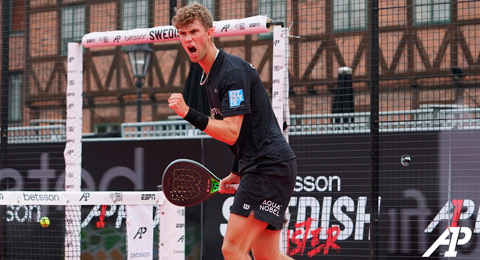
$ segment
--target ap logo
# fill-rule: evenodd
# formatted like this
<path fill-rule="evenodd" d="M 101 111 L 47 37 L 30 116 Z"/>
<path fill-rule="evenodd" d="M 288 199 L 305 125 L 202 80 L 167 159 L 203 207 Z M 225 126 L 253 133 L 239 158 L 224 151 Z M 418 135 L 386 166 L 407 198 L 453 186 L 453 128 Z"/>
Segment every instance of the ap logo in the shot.
<path fill-rule="evenodd" d="M 459 245 L 464 245 L 468 243 L 472 237 L 472 233 L 478 233 L 478 229 L 476 226 L 473 232 L 469 227 L 462 227 L 459 225 L 459 221 L 471 218 L 475 210 L 475 203 L 469 199 L 454 199 L 448 201 L 435 217 L 425 230 L 426 233 L 430 233 L 443 221 L 449 221 L 449 225 L 446 229 L 422 256 L 423 257 L 430 257 L 434 251 L 438 249 L 441 246 L 448 246 L 448 250 L 444 252 L 444 257 L 456 257 L 457 253 L 456 248 Z"/>
<path fill-rule="evenodd" d="M 433 252 L 441 245 L 448 245 L 448 251 L 445 251 L 444 256 L 447 257 L 456 257 L 457 253 L 456 248 L 457 245 L 464 245 L 469 242 L 472 236 L 472 232 L 470 228 L 466 227 L 448 227 L 436 241 L 432 245 L 421 257 L 430 257 Z M 464 235 L 463 238 L 459 239 L 461 233 Z"/>

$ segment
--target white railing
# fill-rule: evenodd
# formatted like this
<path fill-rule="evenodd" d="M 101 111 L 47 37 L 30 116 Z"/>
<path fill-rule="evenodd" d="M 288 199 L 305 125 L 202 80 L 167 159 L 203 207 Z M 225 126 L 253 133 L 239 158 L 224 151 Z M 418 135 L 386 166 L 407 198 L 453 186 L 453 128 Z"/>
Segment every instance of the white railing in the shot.
<path fill-rule="evenodd" d="M 65 142 L 66 136 L 66 129 L 65 125 L 48 125 L 44 126 L 34 126 L 12 127 L 8 127 L 8 143 L 31 143 L 54 142 Z"/>
<path fill-rule="evenodd" d="M 379 112 L 379 132 L 402 132 L 425 131 L 456 130 L 469 130 L 480 129 L 480 108 L 445 108 L 422 108 L 414 110 L 392 111 Z M 313 114 L 291 115 L 290 118 L 289 135 L 335 134 L 366 133 L 370 131 L 370 112 L 358 112 L 356 113 L 320 114 Z M 168 120 L 164 121 L 137 123 L 128 123 L 122 124 L 122 137 L 127 138 L 183 137 L 202 137 L 207 135 L 183 120 Z"/>
<path fill-rule="evenodd" d="M 121 136 L 125 138 L 147 138 L 170 137 L 189 137 L 206 136 L 206 134 L 196 128 L 184 120 L 168 120 L 164 121 L 147 122 L 133 123 L 123 123 L 121 127 Z"/>
<path fill-rule="evenodd" d="M 427 108 L 423 108 L 415 110 L 393 111 L 379 112 L 379 132 L 400 132 L 423 131 L 458 130 L 469 130 L 480 129 L 480 108 L 461 108 L 449 109 Z M 290 115 L 289 135 L 333 134 L 365 133 L 370 131 L 370 112 L 360 112 L 357 113 L 319 114 L 297 115 Z"/>
<path fill-rule="evenodd" d="M 379 132 L 404 132 L 427 131 L 456 130 L 480 130 L 480 108 L 422 108 L 413 110 L 379 112 Z M 370 132 L 370 112 L 357 112 L 355 113 L 306 114 L 290 116 L 289 135 L 339 134 L 366 133 Z M 197 129 L 183 119 L 174 119 L 153 122 L 125 123 L 121 126 L 121 138 L 135 138 L 139 139 L 158 138 L 196 138 L 208 136 L 203 132 Z M 52 125 L 39 125 L 8 128 L 8 143 L 16 143 L 61 142 L 65 142 L 66 128 L 62 123 Z"/>

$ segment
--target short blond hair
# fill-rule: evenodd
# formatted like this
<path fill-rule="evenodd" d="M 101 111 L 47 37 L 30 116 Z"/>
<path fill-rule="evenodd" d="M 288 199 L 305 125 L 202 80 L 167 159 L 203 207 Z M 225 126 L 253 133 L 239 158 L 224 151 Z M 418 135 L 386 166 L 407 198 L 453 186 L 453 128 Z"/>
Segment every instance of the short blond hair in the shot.
<path fill-rule="evenodd" d="M 183 7 L 177 10 L 176 14 L 172 20 L 172 24 L 178 29 L 184 26 L 194 22 L 195 19 L 198 19 L 207 30 L 213 27 L 213 19 L 212 15 L 208 9 L 204 6 L 198 3 L 196 3 Z"/>

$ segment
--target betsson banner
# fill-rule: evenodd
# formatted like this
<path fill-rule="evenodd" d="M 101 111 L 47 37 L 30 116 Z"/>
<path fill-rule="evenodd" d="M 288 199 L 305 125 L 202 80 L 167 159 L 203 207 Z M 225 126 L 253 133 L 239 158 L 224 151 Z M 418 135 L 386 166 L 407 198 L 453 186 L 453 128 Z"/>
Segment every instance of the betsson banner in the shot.
<path fill-rule="evenodd" d="M 142 259 L 149 260 L 153 259 L 153 227 L 154 229 L 153 220 L 153 207 L 149 205 L 126 205 L 126 213 L 127 219 L 126 223 L 127 231 L 127 250 L 128 254 L 127 258 L 128 260 L 137 259 Z"/>

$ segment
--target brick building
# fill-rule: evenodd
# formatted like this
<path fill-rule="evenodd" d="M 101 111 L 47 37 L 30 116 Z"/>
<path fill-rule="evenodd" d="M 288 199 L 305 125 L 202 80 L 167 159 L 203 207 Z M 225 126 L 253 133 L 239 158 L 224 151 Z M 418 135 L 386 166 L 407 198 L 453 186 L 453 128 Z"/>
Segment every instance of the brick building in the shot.
<path fill-rule="evenodd" d="M 320 114 L 331 113 L 339 67 L 351 67 L 353 75 L 355 112 L 369 111 L 371 102 L 369 87 L 372 77 L 371 46 L 378 39 L 378 64 L 380 98 L 379 111 L 410 110 L 425 106 L 443 104 L 472 107 L 478 107 L 480 96 L 477 90 L 480 73 L 480 2 L 461 0 L 382 0 L 378 1 L 378 27 L 372 25 L 371 1 L 361 0 L 350 1 L 330 0 L 320 1 L 272 0 L 240 1 L 223 0 L 219 1 L 201 1 L 213 11 L 215 21 L 246 17 L 262 14 L 284 22 L 291 30 L 290 49 L 289 65 L 291 114 Z M 65 118 L 66 60 L 66 42 L 80 40 L 84 34 L 97 31 L 123 30 L 168 25 L 174 8 L 191 1 L 132 0 L 13 0 L 2 2 L 2 116 L 8 115 L 8 126 L 28 126 L 34 124 L 55 122 Z M 136 121 L 136 89 L 124 47 L 84 48 L 84 133 L 118 130 L 120 123 Z M 174 113 L 167 106 L 166 99 L 171 92 L 182 92 L 189 73 L 190 63 L 178 42 L 149 44 L 154 53 L 142 91 L 142 121 L 164 120 Z M 261 35 L 235 36 L 214 39 L 218 46 L 251 62 L 258 69 L 267 89 L 272 87 L 272 36 L 268 34 Z M 462 73 L 458 78 L 456 72 Z"/>

